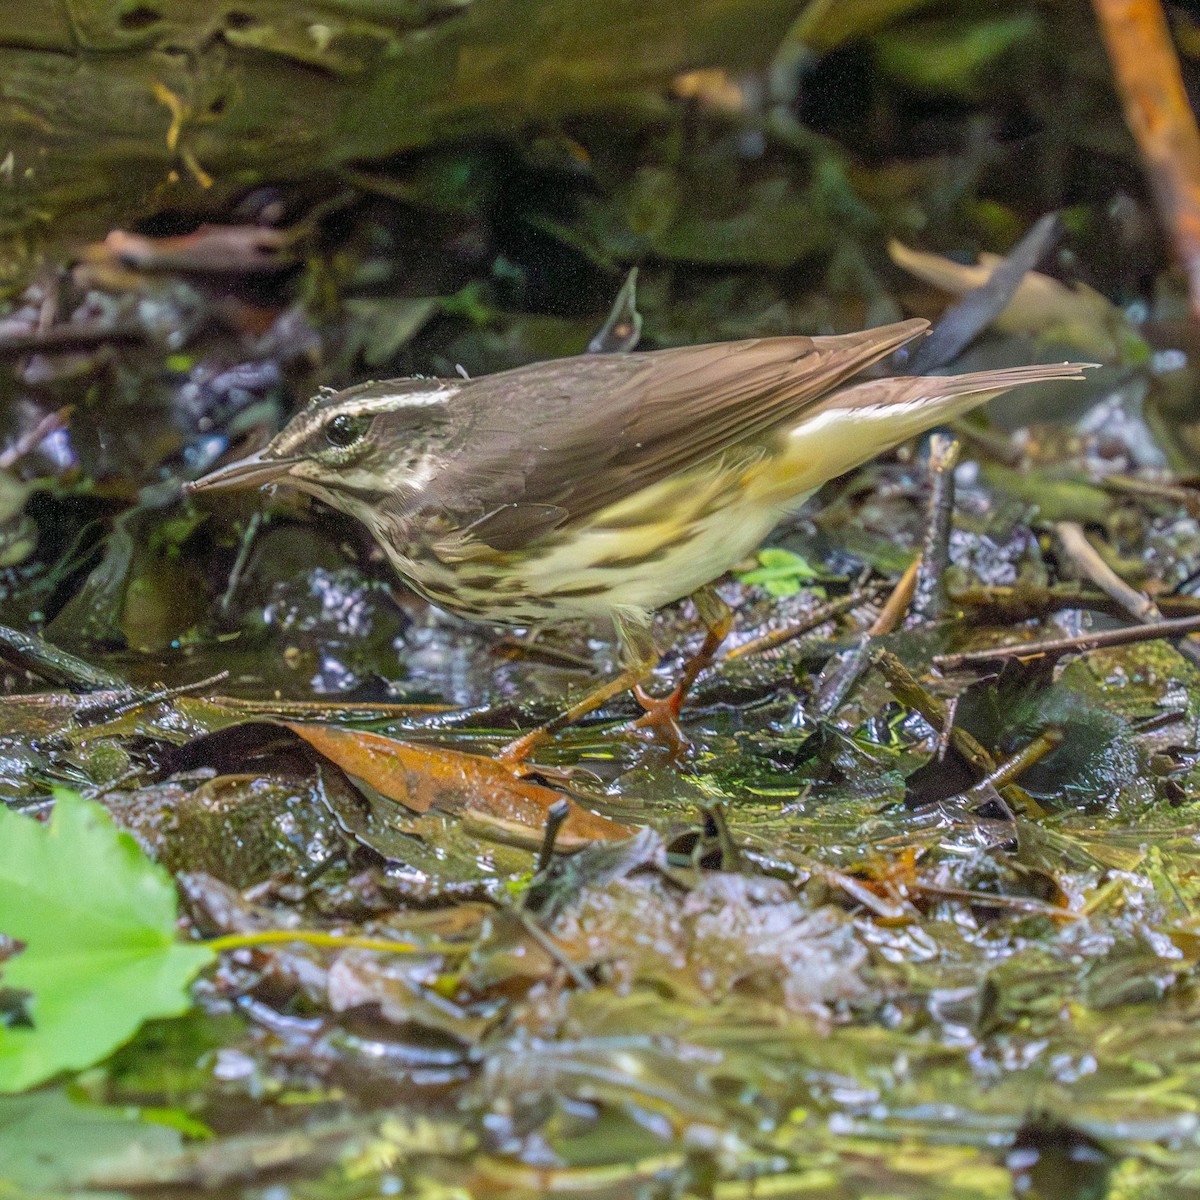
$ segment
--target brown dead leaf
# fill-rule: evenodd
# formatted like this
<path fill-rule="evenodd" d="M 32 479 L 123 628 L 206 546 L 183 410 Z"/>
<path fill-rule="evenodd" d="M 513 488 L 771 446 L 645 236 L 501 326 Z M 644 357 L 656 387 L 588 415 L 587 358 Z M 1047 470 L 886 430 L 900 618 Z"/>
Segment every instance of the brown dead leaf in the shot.
<path fill-rule="evenodd" d="M 408 743 L 371 732 L 295 722 L 281 723 L 352 777 L 361 780 L 384 796 L 422 814 L 434 807 L 486 826 L 491 836 L 532 846 L 540 843 L 548 809 L 563 797 L 558 791 L 514 777 L 510 769 L 491 759 L 437 746 Z M 571 812 L 558 834 L 556 846 L 567 851 L 598 841 L 631 837 L 632 829 L 586 810 L 567 797 Z"/>

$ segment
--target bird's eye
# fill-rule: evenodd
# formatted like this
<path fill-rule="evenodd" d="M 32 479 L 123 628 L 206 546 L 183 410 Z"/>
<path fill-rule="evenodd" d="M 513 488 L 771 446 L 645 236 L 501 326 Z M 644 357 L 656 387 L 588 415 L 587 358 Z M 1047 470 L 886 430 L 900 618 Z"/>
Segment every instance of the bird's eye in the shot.
<path fill-rule="evenodd" d="M 333 417 L 326 426 L 325 435 L 331 445 L 341 448 L 348 447 L 366 435 L 372 419 L 368 416 L 354 416 L 346 414 L 340 414 Z"/>

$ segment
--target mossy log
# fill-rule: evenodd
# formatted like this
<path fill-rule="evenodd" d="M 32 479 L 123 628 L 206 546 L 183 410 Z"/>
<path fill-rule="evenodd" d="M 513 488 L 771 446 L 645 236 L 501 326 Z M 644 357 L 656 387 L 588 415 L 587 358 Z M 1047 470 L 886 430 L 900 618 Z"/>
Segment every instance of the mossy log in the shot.
<path fill-rule="evenodd" d="M 167 207 L 211 212 L 240 188 L 370 162 L 416 147 L 475 134 L 506 134 L 655 94 L 678 72 L 706 66 L 745 72 L 768 64 L 797 11 L 795 0 L 334 0 L 295 3 L 290 0 L 125 0 L 12 0 L 0 8 L 0 233 L 12 235 L 49 225 L 60 235 L 95 236 L 112 220 Z"/>

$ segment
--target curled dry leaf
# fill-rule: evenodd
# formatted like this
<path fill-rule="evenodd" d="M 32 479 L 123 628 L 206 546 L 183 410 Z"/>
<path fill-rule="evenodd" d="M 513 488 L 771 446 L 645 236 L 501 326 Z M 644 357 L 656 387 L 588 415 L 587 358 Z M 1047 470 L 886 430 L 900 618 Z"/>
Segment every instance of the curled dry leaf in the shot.
<path fill-rule="evenodd" d="M 1042 272 L 1026 271 L 1012 298 L 993 323 L 999 331 L 1017 334 L 1032 334 L 1045 339 L 1059 341 L 1106 362 L 1120 361 L 1137 336 L 1125 326 L 1123 316 L 1104 296 L 1079 282 L 1071 288 Z M 893 239 L 888 248 L 890 256 L 897 265 L 928 284 L 960 296 L 986 284 L 994 272 L 1005 260 L 999 255 L 981 254 L 976 265 L 965 265 L 936 254 L 916 251 Z"/>
<path fill-rule="evenodd" d="M 351 776 L 417 813 L 434 808 L 459 815 L 485 827 L 491 836 L 523 845 L 540 844 L 548 809 L 563 797 L 560 792 L 513 776 L 511 770 L 491 759 L 442 747 L 412 744 L 367 731 L 285 721 L 283 725 Z M 618 839 L 632 835 L 632 829 L 588 811 L 568 798 L 571 810 L 555 842 L 563 850 L 576 849 L 595 841 Z"/>

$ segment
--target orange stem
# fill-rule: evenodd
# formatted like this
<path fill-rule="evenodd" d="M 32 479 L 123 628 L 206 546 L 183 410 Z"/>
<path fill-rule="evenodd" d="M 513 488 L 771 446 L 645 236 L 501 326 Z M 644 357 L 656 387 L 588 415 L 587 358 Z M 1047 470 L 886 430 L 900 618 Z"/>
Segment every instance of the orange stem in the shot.
<path fill-rule="evenodd" d="M 1200 132 L 1188 100 L 1161 0 L 1092 0 L 1125 108 L 1126 120 L 1146 162 L 1159 213 L 1172 238 L 1175 251 L 1187 274 L 1193 315 L 1200 317 Z"/>

